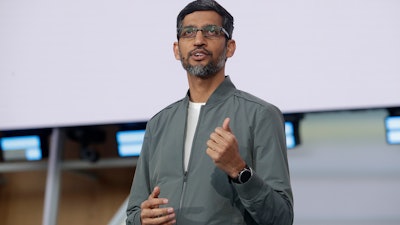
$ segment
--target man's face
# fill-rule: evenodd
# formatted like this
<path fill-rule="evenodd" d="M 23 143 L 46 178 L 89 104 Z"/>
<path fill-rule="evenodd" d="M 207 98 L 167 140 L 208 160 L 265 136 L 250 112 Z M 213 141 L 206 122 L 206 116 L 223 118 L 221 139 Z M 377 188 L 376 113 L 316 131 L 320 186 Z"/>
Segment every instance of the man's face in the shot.
<path fill-rule="evenodd" d="M 207 37 L 203 36 L 203 32 L 194 30 L 195 36 L 190 38 L 180 37 L 178 42 L 174 44 L 174 52 L 176 59 L 180 60 L 184 68 L 189 74 L 203 78 L 212 77 L 224 68 L 225 62 L 230 55 L 227 55 L 227 42 L 225 34 L 219 31 L 219 35 Z M 185 28 L 189 27 L 201 29 L 206 26 L 213 25 L 220 27 L 222 26 L 222 19 L 220 15 L 213 11 L 197 11 L 187 15 L 184 19 L 182 27 Z"/>

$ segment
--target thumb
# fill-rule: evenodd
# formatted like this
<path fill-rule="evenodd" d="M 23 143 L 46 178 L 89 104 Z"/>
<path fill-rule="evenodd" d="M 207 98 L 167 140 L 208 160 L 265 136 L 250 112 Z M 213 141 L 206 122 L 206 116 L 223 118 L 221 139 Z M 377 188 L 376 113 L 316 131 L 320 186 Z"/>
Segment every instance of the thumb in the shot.
<path fill-rule="evenodd" d="M 153 191 L 150 196 L 150 198 L 158 198 L 158 197 L 160 193 L 160 189 L 157 185 L 153 190 Z"/>
<path fill-rule="evenodd" d="M 231 118 L 225 118 L 224 122 L 223 123 L 222 128 L 226 131 L 227 131 L 231 132 L 230 125 L 229 127 L 230 119 Z"/>
<path fill-rule="evenodd" d="M 153 190 L 151 194 L 149 195 L 148 200 L 149 200 L 153 199 L 158 198 L 158 197 L 160 193 L 160 189 L 157 185 Z M 149 208 L 159 208 L 159 205 L 153 205 Z"/>

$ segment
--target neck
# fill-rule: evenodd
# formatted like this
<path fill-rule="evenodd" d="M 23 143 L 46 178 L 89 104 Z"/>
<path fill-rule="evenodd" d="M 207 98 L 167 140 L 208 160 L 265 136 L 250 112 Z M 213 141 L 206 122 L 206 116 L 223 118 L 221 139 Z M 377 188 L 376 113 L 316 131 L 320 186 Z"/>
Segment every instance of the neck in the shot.
<path fill-rule="evenodd" d="M 189 90 L 190 96 L 190 100 L 193 102 L 198 102 L 205 103 L 220 84 L 224 81 L 225 77 L 224 73 L 220 73 L 206 79 L 200 78 L 199 77 L 188 74 Z"/>

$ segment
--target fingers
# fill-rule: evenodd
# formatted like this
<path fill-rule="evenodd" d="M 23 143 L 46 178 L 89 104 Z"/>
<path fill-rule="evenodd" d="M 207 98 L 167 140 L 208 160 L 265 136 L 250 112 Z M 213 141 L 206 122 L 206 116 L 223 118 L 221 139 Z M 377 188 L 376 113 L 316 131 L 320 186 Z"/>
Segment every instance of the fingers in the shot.
<path fill-rule="evenodd" d="M 214 132 L 210 135 L 210 139 L 207 142 L 207 147 L 216 152 L 222 152 L 228 148 L 229 148 L 230 142 L 231 137 L 230 137 L 227 135 L 223 136 L 217 133 L 218 132 Z"/>
<path fill-rule="evenodd" d="M 153 190 L 151 194 L 149 196 L 147 200 L 142 202 L 141 207 L 142 211 L 148 209 L 154 209 L 159 208 L 160 205 L 163 205 L 168 204 L 168 199 L 164 198 L 158 198 L 158 197 L 160 193 L 160 189 L 157 185 Z"/>
<path fill-rule="evenodd" d="M 160 205 L 164 205 L 168 204 L 168 199 L 164 198 L 159 198 L 160 190 L 158 186 L 154 188 L 152 192 L 149 196 L 147 200 L 143 201 L 141 205 L 141 213 L 140 218 L 141 216 L 142 225 L 153 224 L 162 224 L 164 225 L 175 224 L 175 216 L 174 209 L 171 207 L 166 207 L 160 208 Z"/>
<path fill-rule="evenodd" d="M 174 224 L 176 223 L 174 210 L 170 207 L 166 208 L 146 209 L 142 210 L 141 217 L 142 223 L 143 225 L 148 224 Z"/>
<path fill-rule="evenodd" d="M 168 204 L 168 199 L 162 198 L 149 198 L 149 199 L 143 202 L 142 201 L 141 207 L 142 211 L 144 209 L 154 209 L 159 208 L 160 205 L 163 205 Z"/>
<path fill-rule="evenodd" d="M 244 162 L 240 154 L 238 142 L 230 127 L 230 118 L 225 118 L 222 124 L 222 127 L 218 127 L 210 134 L 210 138 L 207 142 L 207 147 L 206 151 L 207 155 L 211 158 L 217 167 L 225 172 L 229 175 L 233 175 L 232 177 L 237 175 L 237 171 L 236 167 Z"/>
<path fill-rule="evenodd" d="M 231 131 L 231 129 L 229 125 L 230 121 L 230 118 L 225 118 L 223 122 L 222 127 L 217 127 L 210 135 L 210 137 L 206 144 L 207 144 L 208 149 L 207 147 L 206 153 L 216 162 L 218 162 L 222 156 L 226 154 L 226 151 L 235 151 L 236 148 L 237 150 L 237 143 L 236 139 L 234 135 Z"/>
<path fill-rule="evenodd" d="M 214 132 L 210 134 L 210 138 L 207 143 L 207 145 L 211 150 L 218 151 L 223 150 L 229 147 L 229 145 L 235 144 L 236 140 L 235 136 L 233 134 L 229 125 L 230 121 L 230 118 L 226 118 L 223 122 L 222 127 L 217 127 L 214 131 Z"/>

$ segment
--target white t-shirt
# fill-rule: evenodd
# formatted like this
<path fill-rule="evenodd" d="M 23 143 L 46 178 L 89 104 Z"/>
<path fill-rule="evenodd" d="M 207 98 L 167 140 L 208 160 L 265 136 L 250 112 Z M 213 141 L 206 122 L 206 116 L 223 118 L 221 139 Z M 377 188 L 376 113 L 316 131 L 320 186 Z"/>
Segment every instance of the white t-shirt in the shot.
<path fill-rule="evenodd" d="M 186 131 L 186 135 L 184 153 L 184 168 L 186 172 L 187 170 L 190 157 L 193 140 L 196 129 L 201 108 L 201 106 L 205 105 L 205 103 L 199 103 L 189 102 L 188 110 L 188 114 Z"/>

